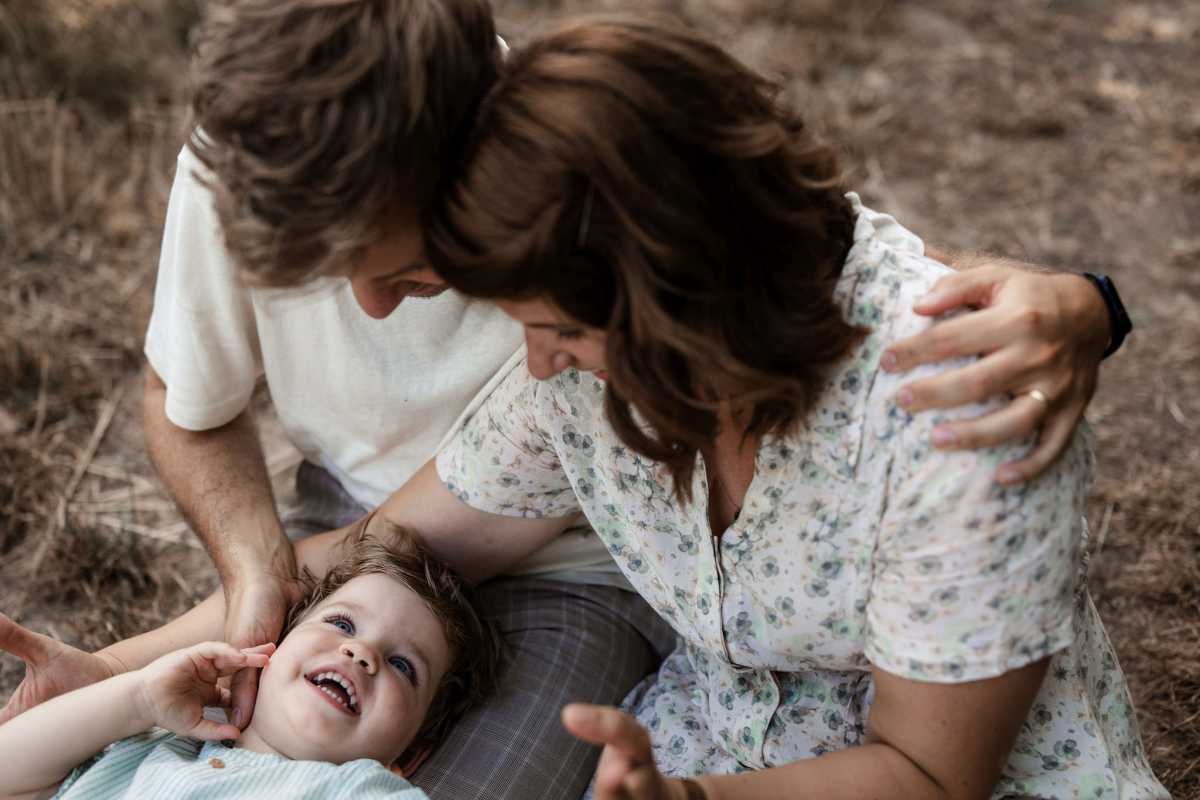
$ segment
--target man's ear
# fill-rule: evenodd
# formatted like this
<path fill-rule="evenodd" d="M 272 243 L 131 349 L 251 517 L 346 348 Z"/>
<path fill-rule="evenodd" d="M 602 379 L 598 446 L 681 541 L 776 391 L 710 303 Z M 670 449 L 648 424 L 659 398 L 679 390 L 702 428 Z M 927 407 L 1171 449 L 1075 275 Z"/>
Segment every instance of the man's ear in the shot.
<path fill-rule="evenodd" d="M 406 779 L 410 778 L 432 753 L 432 747 L 411 748 L 394 761 L 390 768 L 391 771 Z"/>

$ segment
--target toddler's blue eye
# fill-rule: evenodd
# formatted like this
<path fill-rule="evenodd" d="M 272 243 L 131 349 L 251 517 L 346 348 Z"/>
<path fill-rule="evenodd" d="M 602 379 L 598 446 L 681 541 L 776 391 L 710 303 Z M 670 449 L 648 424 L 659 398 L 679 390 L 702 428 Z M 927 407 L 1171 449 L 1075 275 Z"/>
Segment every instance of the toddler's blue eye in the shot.
<path fill-rule="evenodd" d="M 417 676 L 415 667 L 410 660 L 402 656 L 394 656 L 388 661 L 391 665 L 404 675 L 415 685 L 417 684 Z"/>
<path fill-rule="evenodd" d="M 355 630 L 353 622 L 347 617 L 341 615 L 337 615 L 326 618 L 326 622 L 332 625 L 348 635 L 353 635 Z"/>

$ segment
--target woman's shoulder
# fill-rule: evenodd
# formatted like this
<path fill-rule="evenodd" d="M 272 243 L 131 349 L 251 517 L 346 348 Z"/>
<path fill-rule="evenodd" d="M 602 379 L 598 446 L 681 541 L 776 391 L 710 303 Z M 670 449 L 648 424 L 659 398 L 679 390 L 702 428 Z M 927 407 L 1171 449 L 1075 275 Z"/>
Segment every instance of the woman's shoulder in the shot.
<path fill-rule="evenodd" d="M 834 295 L 849 321 L 892 336 L 907 336 L 929 327 L 933 320 L 914 313 L 913 307 L 917 300 L 929 291 L 938 280 L 953 272 L 951 268 L 927 256 L 923 240 L 890 215 L 875 211 L 862 204 L 857 195 L 850 193 L 849 198 L 856 213 L 854 239 Z"/>

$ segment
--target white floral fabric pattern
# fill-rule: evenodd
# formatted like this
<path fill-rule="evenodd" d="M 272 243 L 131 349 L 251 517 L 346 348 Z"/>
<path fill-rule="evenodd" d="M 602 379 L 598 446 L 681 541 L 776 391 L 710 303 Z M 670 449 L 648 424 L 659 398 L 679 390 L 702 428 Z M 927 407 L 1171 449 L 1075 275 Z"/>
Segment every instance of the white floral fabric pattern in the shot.
<path fill-rule="evenodd" d="M 685 643 L 625 703 L 651 733 L 658 765 L 667 774 L 729 773 L 780 765 L 862 743 L 873 694 L 871 665 L 912 680 L 950 683 L 990 678 L 1052 655 L 1050 669 L 993 796 L 1112 799 L 1169 797 L 1145 761 L 1127 686 L 1086 589 L 1085 493 L 1092 463 L 1083 431 L 1057 466 L 1032 483 L 1004 488 L 992 480 L 996 466 L 1029 444 L 971 452 L 939 452 L 930 447 L 931 428 L 944 418 L 978 416 L 988 405 L 911 416 L 892 401 L 903 380 L 877 367 L 883 346 L 930 324 L 910 311 L 913 303 L 947 268 L 924 258 L 921 242 L 889 217 L 869 211 L 851 194 L 858 213 L 855 240 L 835 295 L 847 318 L 872 333 L 833 370 L 821 401 L 797 434 L 763 439 L 741 514 L 719 537 L 709 531 L 705 464 L 698 458 L 690 506 L 676 502 L 665 469 L 623 446 L 604 417 L 602 381 L 572 369 L 542 383 L 517 369 L 438 457 L 439 474 L 461 500 L 483 511 L 518 516 L 566 516 L 582 510 L 634 587 L 675 627 Z"/>

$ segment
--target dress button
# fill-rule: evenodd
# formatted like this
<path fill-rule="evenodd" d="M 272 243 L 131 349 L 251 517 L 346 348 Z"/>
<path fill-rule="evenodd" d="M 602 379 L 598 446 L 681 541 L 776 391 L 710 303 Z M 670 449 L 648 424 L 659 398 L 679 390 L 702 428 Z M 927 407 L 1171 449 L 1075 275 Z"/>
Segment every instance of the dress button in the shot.
<path fill-rule="evenodd" d="M 222 759 L 213 757 L 214 758 L 210 758 L 209 763 L 214 769 L 222 769 L 226 766 Z"/>

